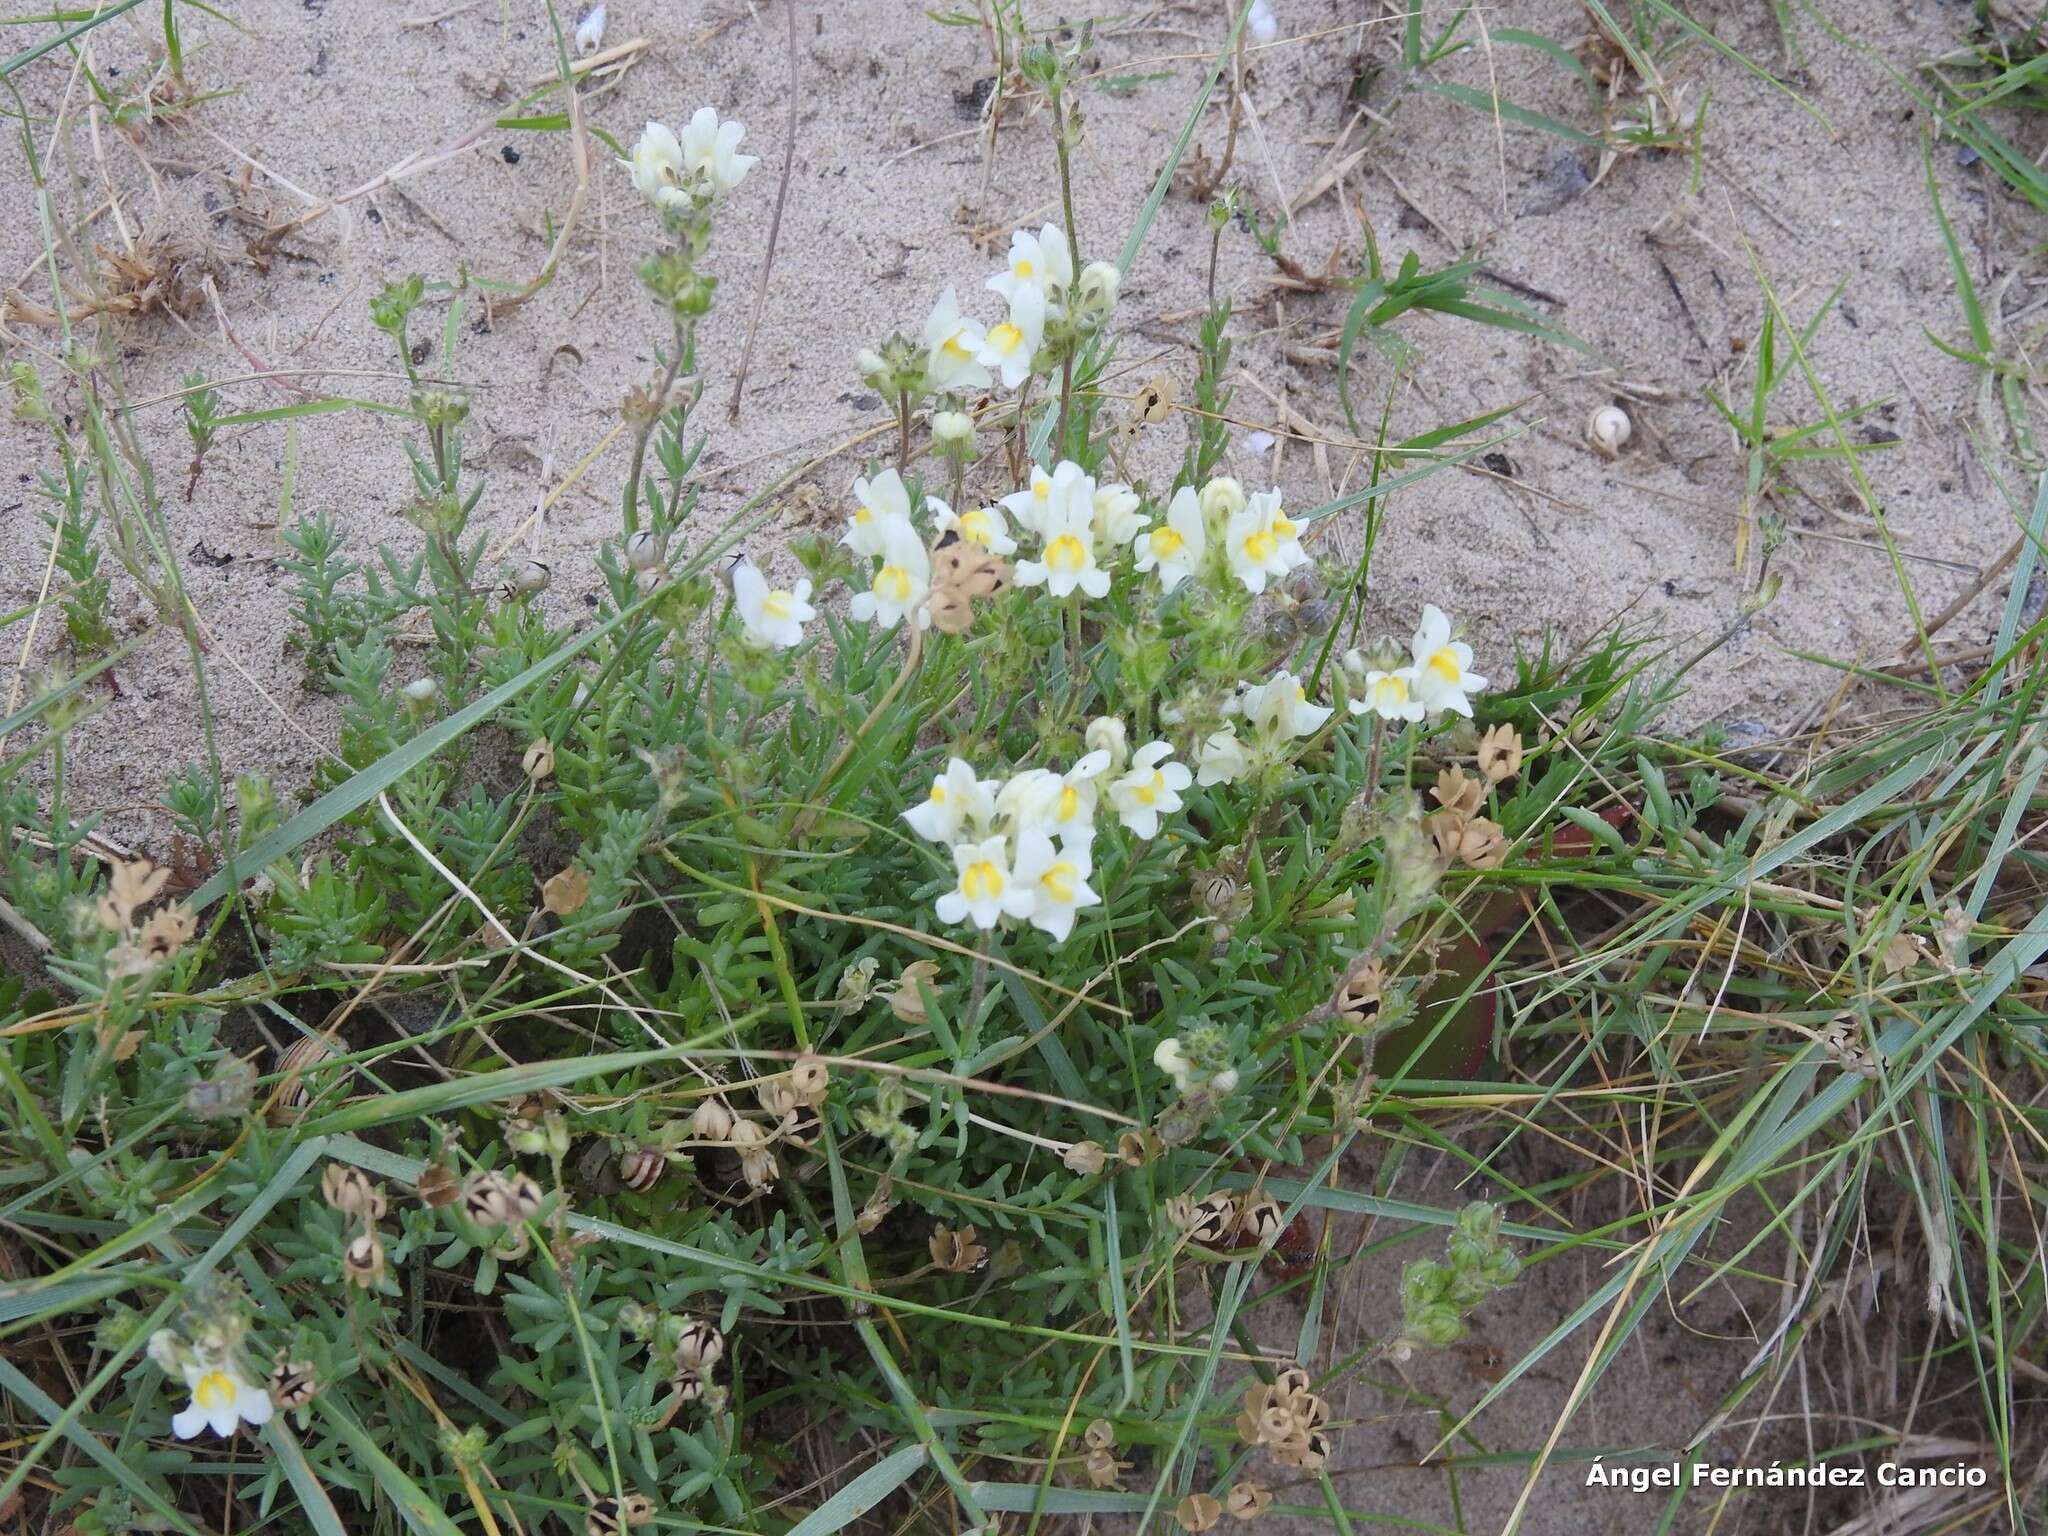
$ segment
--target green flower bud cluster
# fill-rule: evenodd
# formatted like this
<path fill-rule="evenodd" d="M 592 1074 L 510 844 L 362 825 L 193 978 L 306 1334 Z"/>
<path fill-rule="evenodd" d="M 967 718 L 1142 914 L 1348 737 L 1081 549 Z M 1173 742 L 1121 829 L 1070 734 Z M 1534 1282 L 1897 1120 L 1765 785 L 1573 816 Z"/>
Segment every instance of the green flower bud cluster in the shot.
<path fill-rule="evenodd" d="M 1519 1258 L 1500 1236 L 1501 1208 L 1484 1201 L 1474 1201 L 1458 1212 L 1443 1261 L 1423 1259 L 1410 1263 L 1403 1271 L 1400 1288 L 1403 1315 L 1402 1342 L 1439 1349 L 1459 1341 L 1466 1333 L 1466 1317 L 1493 1294 L 1509 1286 L 1519 1273 Z"/>

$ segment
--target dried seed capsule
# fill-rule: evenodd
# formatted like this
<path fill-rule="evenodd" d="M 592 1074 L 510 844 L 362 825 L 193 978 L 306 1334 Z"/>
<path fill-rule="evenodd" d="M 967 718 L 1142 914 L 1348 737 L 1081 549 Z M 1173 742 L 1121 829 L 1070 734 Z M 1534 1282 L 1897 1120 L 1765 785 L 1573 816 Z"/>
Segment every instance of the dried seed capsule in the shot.
<path fill-rule="evenodd" d="M 700 1320 L 692 1320 L 684 1325 L 673 1351 L 673 1356 L 679 1368 L 694 1369 L 708 1374 L 725 1353 L 725 1340 L 721 1331 L 713 1324 Z"/>
<path fill-rule="evenodd" d="M 1272 1197 L 1261 1195 L 1247 1200 L 1240 1211 L 1238 1219 L 1238 1240 L 1241 1246 L 1264 1246 L 1279 1236 L 1284 1224 L 1282 1207 Z"/>
<path fill-rule="evenodd" d="M 329 1206 L 351 1218 L 374 1222 L 382 1219 L 387 1207 L 386 1198 L 381 1186 L 373 1183 L 361 1169 L 338 1163 L 330 1163 L 322 1176 L 322 1196 Z"/>
<path fill-rule="evenodd" d="M 267 1379 L 266 1388 L 275 1407 L 287 1410 L 296 1409 L 311 1401 L 319 1385 L 314 1367 L 308 1363 L 287 1360 L 285 1351 L 279 1350 L 273 1369 Z"/>
<path fill-rule="evenodd" d="M 344 1266 L 346 1277 L 351 1284 L 365 1288 L 375 1287 L 383 1278 L 385 1266 L 384 1250 L 380 1239 L 373 1229 L 360 1234 L 349 1243 L 344 1253 Z"/>
<path fill-rule="evenodd" d="M 459 1198 L 460 1188 L 453 1169 L 444 1162 L 434 1162 L 423 1168 L 416 1182 L 416 1191 L 423 1204 L 436 1209 L 447 1206 Z"/>
<path fill-rule="evenodd" d="M 1192 1223 L 1188 1229 L 1191 1239 L 1202 1246 L 1220 1246 L 1227 1241 L 1236 1223 L 1236 1203 L 1230 1194 L 1218 1191 L 1205 1197 L 1194 1206 Z"/>
<path fill-rule="evenodd" d="M 1228 1491 L 1224 1501 L 1224 1509 L 1233 1518 L 1243 1523 L 1260 1517 L 1272 1503 L 1274 1496 L 1270 1489 L 1259 1483 L 1247 1481 L 1233 1485 Z"/>
<path fill-rule="evenodd" d="M 798 1099 L 807 1104 L 815 1106 L 823 1102 L 829 1090 L 829 1073 L 824 1062 L 815 1055 L 800 1056 L 792 1065 L 789 1080 L 790 1087 Z"/>
<path fill-rule="evenodd" d="M 703 1397 L 707 1386 L 705 1374 L 693 1368 L 684 1368 L 678 1370 L 671 1379 L 671 1387 L 678 1400 L 685 1403 L 697 1401 Z"/>
<path fill-rule="evenodd" d="M 1195 1533 L 1205 1532 L 1214 1527 L 1222 1513 L 1222 1506 L 1214 1497 L 1203 1493 L 1192 1493 L 1182 1499 L 1176 1507 L 1176 1519 L 1185 1530 Z"/>
<path fill-rule="evenodd" d="M 512 1210 L 512 1219 L 522 1221 L 529 1219 L 539 1211 L 544 1199 L 544 1193 L 536 1181 L 529 1176 L 521 1174 L 509 1179 L 507 1191 Z"/>
<path fill-rule="evenodd" d="M 551 579 L 551 570 L 547 564 L 536 559 L 527 559 L 512 573 L 506 584 L 507 595 L 520 596 L 533 595 L 546 589 Z"/>
<path fill-rule="evenodd" d="M 513 1219 L 513 1201 L 504 1177 L 494 1173 L 481 1173 L 472 1178 L 463 1196 L 465 1214 L 475 1223 L 486 1226 L 504 1225 Z"/>
<path fill-rule="evenodd" d="M 705 1142 L 722 1143 L 731 1139 L 736 1119 L 732 1112 L 719 1098 L 711 1097 L 700 1102 L 692 1115 L 691 1127 L 694 1138 Z"/>
<path fill-rule="evenodd" d="M 657 1512 L 657 1506 L 644 1495 L 632 1494 L 622 1499 L 611 1497 L 598 1498 L 588 1508 L 586 1522 L 586 1536 L 616 1536 L 650 1522 Z"/>
<path fill-rule="evenodd" d="M 650 570 L 659 565 L 662 555 L 660 543 L 654 534 L 644 529 L 631 535 L 626 544 L 626 561 L 631 570 L 642 572 Z"/>

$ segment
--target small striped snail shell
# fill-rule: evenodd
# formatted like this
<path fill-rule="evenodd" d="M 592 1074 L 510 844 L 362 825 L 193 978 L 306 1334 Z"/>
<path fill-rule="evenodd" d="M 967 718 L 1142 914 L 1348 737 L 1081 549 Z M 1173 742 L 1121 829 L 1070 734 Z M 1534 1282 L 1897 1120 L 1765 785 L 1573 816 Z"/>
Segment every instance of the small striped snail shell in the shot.
<path fill-rule="evenodd" d="M 294 1117 L 310 1106 L 312 1095 L 302 1078 L 308 1071 L 342 1054 L 336 1044 L 321 1033 L 302 1035 L 277 1053 L 274 1070 L 282 1077 L 276 1096 L 276 1104 L 281 1113 Z"/>

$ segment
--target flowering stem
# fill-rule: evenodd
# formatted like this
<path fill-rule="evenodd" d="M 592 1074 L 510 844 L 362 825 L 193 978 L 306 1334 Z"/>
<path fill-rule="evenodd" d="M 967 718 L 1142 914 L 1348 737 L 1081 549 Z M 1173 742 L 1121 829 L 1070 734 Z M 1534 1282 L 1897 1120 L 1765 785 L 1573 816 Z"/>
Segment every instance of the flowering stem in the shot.
<path fill-rule="evenodd" d="M 1062 361 L 1061 394 L 1058 421 L 1058 437 L 1053 456 L 1055 462 L 1068 457 L 1067 443 L 1072 391 L 1073 358 L 1071 353 Z"/>
<path fill-rule="evenodd" d="M 992 927 L 983 931 L 972 974 L 969 1003 L 961 1027 L 964 1036 L 974 1033 L 985 994 L 996 930 Z"/>
<path fill-rule="evenodd" d="M 899 441 L 897 464 L 899 474 L 908 471 L 910 445 L 911 397 L 908 390 L 899 391 L 898 411 Z"/>
<path fill-rule="evenodd" d="M 678 376 L 686 350 L 683 322 L 679 317 L 675 323 L 673 352 L 653 402 L 652 412 L 637 432 L 623 492 L 623 523 L 625 535 L 629 537 L 639 529 L 639 487 L 646 449 L 655 427 L 665 410 L 669 394 Z"/>
<path fill-rule="evenodd" d="M 913 619 L 905 621 L 910 624 L 910 639 L 903 667 L 896 678 L 817 781 L 790 827 L 790 836 L 797 836 L 805 832 L 824 808 L 822 797 L 827 788 L 860 748 L 868 732 L 888 709 L 916 671 L 921 658 L 923 633 Z"/>

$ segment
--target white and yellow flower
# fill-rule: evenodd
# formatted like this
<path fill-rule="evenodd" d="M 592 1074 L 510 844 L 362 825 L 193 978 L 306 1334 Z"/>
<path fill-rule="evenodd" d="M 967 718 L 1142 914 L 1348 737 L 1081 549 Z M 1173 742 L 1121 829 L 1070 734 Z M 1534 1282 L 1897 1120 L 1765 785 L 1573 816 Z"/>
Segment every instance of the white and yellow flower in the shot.
<path fill-rule="evenodd" d="M 635 145 L 631 157 L 619 163 L 628 170 L 636 190 L 643 198 L 658 209 L 689 204 L 691 195 L 684 189 L 684 158 L 681 144 L 674 132 L 662 123 L 649 121 Z"/>
<path fill-rule="evenodd" d="M 1005 270 L 989 279 L 986 286 L 1014 305 L 1017 294 L 1029 291 L 1044 299 L 1054 298 L 1074 280 L 1071 251 L 1064 231 L 1056 225 L 1046 223 L 1036 235 L 1026 230 L 1014 231 Z"/>
<path fill-rule="evenodd" d="M 927 371 L 936 389 L 987 388 L 993 377 L 978 357 L 986 342 L 986 331 L 980 323 L 961 314 L 953 286 L 944 287 L 924 328 L 924 341 L 928 350 Z"/>
<path fill-rule="evenodd" d="M 173 1417 L 170 1428 L 179 1439 L 191 1439 L 204 1427 L 223 1438 L 233 1434 L 242 1423 L 257 1428 L 269 1421 L 274 1411 L 268 1392 L 245 1381 L 231 1361 L 194 1358 L 184 1361 L 183 1374 L 192 1396 L 189 1405 Z"/>
<path fill-rule="evenodd" d="M 1268 582 L 1307 562 L 1308 556 L 1299 543 L 1299 527 L 1281 510 L 1281 492 L 1275 490 L 1252 495 L 1243 508 L 1228 517 L 1226 528 L 1226 548 L 1231 572 L 1254 594 L 1263 592 Z"/>
<path fill-rule="evenodd" d="M 956 514 L 949 505 L 938 497 L 927 496 L 926 509 L 933 517 L 933 525 L 939 533 L 956 532 L 963 542 L 973 544 L 996 556 L 1008 556 L 1018 548 L 1016 540 L 1011 536 L 1001 506 L 987 504 Z"/>
<path fill-rule="evenodd" d="M 1234 723 L 1226 721 L 1222 727 L 1210 733 L 1201 743 L 1196 756 L 1197 769 L 1196 782 L 1203 786 L 1233 783 L 1244 776 L 1252 766 L 1251 755 L 1237 735 Z"/>
<path fill-rule="evenodd" d="M 1150 518 L 1140 513 L 1141 499 L 1131 488 L 1122 484 L 1103 484 L 1093 490 L 1091 501 L 1092 520 L 1097 539 L 1109 547 L 1120 547 L 1133 541 L 1135 535 L 1150 522 Z"/>
<path fill-rule="evenodd" d="M 1170 1036 L 1158 1042 L 1153 1053 L 1153 1063 L 1173 1081 L 1177 1090 L 1185 1092 L 1192 1086 L 1194 1067 L 1178 1037 Z"/>
<path fill-rule="evenodd" d="M 1038 531 L 1043 545 L 1037 559 L 1017 562 L 1016 577 L 1019 586 L 1045 586 L 1051 596 L 1062 599 L 1078 589 L 1091 598 L 1105 597 L 1110 587 L 1109 573 L 1097 562 L 1093 513 L 1093 481 L 1075 465 L 1063 462 L 1054 474 L 1052 492 Z"/>
<path fill-rule="evenodd" d="M 1104 715 L 1092 719 L 1084 731 L 1084 741 L 1091 757 L 1099 751 L 1104 757 L 1104 771 L 1113 768 L 1120 768 L 1128 756 L 1128 733 L 1120 717 Z"/>
<path fill-rule="evenodd" d="M 1056 845 L 1044 831 L 1033 830 L 1022 833 L 1013 877 L 1016 885 L 1029 893 L 1031 904 L 1028 921 L 1060 943 L 1070 936 L 1078 909 L 1099 905 L 1102 898 L 1087 883 L 1092 870 L 1091 853 L 1086 842 Z"/>
<path fill-rule="evenodd" d="M 799 580 L 793 590 L 770 587 L 762 571 L 750 561 L 744 561 L 732 571 L 733 597 L 748 641 L 760 647 L 779 649 L 792 648 L 803 641 L 802 625 L 815 616 L 815 610 L 808 601 L 813 586 L 808 579 Z"/>
<path fill-rule="evenodd" d="M 1429 713 L 1449 711 L 1471 718 L 1470 696 L 1488 687 L 1488 679 L 1470 671 L 1473 655 L 1470 646 L 1453 638 L 1449 618 L 1432 603 L 1424 607 L 1422 619 L 1412 643 L 1416 693 Z"/>
<path fill-rule="evenodd" d="M 1180 792 L 1191 785 L 1194 777 L 1184 765 L 1170 760 L 1172 746 L 1164 740 L 1155 740 L 1134 751 L 1130 770 L 1109 785 L 1111 801 L 1123 826 L 1138 837 L 1150 839 L 1158 834 L 1160 818 L 1182 808 Z"/>
<path fill-rule="evenodd" d="M 854 595 L 848 610 L 856 620 L 880 622 L 887 628 L 911 616 L 919 630 L 929 625 L 930 613 L 926 605 L 930 594 L 931 567 L 928 553 L 908 517 L 891 521 L 885 526 L 880 568 L 873 574 L 870 590 Z"/>
<path fill-rule="evenodd" d="M 993 787 L 979 779 L 971 765 L 958 757 L 950 759 L 946 771 L 934 778 L 926 800 L 902 813 L 903 819 L 920 835 L 934 842 L 954 844 L 968 831 L 984 834 L 996 815 Z"/>
<path fill-rule="evenodd" d="M 1311 735 L 1327 721 L 1333 712 L 1331 708 L 1310 703 L 1304 683 L 1292 671 L 1282 670 L 1267 682 L 1247 691 L 1243 698 L 1243 712 L 1264 743 L 1270 746 Z"/>
<path fill-rule="evenodd" d="M 993 929 L 1003 916 L 1028 917 L 1036 903 L 1032 888 L 1016 879 L 1012 870 L 1005 837 L 998 835 L 981 841 L 958 844 L 952 849 L 956 868 L 956 886 L 939 897 L 935 908 L 941 920 L 952 924 L 968 920 L 981 930 Z"/>
<path fill-rule="evenodd" d="M 872 558 L 883 553 L 888 531 L 895 524 L 909 525 L 911 509 L 908 492 L 894 467 L 884 470 L 872 480 L 857 476 L 852 485 L 856 506 L 841 542 L 859 556 Z"/>
<path fill-rule="evenodd" d="M 1083 267 L 1076 285 L 1073 308 L 1077 319 L 1091 326 L 1100 325 L 1114 310 L 1120 291 L 1122 274 L 1114 264 L 1096 260 Z"/>
<path fill-rule="evenodd" d="M 1042 341 L 1046 312 L 1046 300 L 1036 289 L 1021 288 L 1010 298 L 1007 318 L 988 329 L 975 361 L 984 368 L 994 370 L 1005 388 L 1015 389 L 1031 375 L 1036 354 Z"/>
<path fill-rule="evenodd" d="M 1426 706 L 1416 690 L 1416 671 L 1411 666 L 1390 671 L 1367 669 L 1362 680 L 1362 696 L 1349 701 L 1348 708 L 1352 714 L 1362 716 L 1369 713 L 1388 721 L 1416 722 L 1424 718 Z"/>
<path fill-rule="evenodd" d="M 1141 573 L 1157 570 L 1163 590 L 1170 592 L 1199 568 L 1207 549 L 1207 536 L 1198 496 L 1193 487 L 1183 486 L 1173 494 L 1162 523 L 1137 533 L 1131 545 L 1136 556 L 1135 569 Z"/>
<path fill-rule="evenodd" d="M 1012 778 L 997 799 L 998 814 L 1009 818 L 1012 831 L 1020 837 L 1027 831 L 1039 831 L 1059 838 L 1064 845 L 1085 847 L 1093 840 L 1095 815 L 1100 793 L 1100 782 L 1111 766 L 1111 754 L 1099 748 L 1084 755 L 1064 774 L 1044 769 L 1025 770 Z"/>
<path fill-rule="evenodd" d="M 1034 464 L 1026 488 L 1000 498 L 1000 504 L 1021 527 L 1033 533 L 1042 533 L 1047 523 L 1052 506 L 1055 486 L 1055 475 Z M 1073 475 L 1082 474 L 1078 466 L 1071 466 Z"/>
<path fill-rule="evenodd" d="M 744 125 L 734 120 L 721 121 L 713 107 L 703 106 L 695 112 L 680 134 L 680 149 L 686 173 L 714 193 L 729 192 L 738 186 L 759 157 L 737 154 L 737 147 L 745 134 Z"/>

